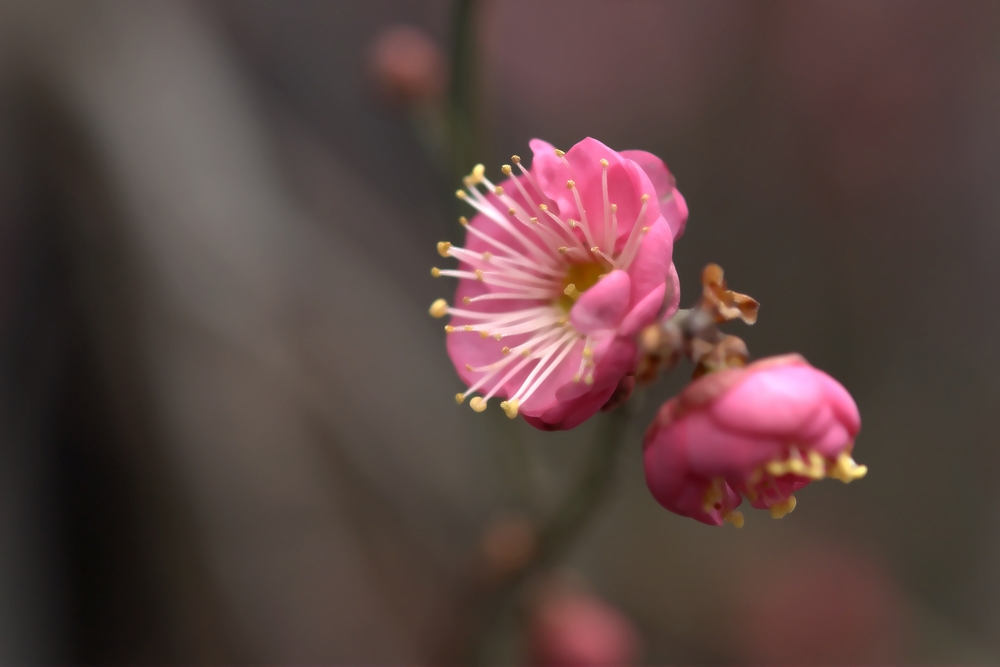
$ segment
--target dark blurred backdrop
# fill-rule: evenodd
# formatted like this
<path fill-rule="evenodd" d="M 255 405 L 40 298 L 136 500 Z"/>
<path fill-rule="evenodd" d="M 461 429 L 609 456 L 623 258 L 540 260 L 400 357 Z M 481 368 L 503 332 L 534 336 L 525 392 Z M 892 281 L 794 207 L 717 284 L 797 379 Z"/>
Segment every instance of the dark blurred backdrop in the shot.
<path fill-rule="evenodd" d="M 7 662 L 415 663 L 439 656 L 484 522 L 501 510 L 543 511 L 557 500 L 582 459 L 592 427 L 549 435 L 453 404 L 458 382 L 426 305 L 449 289 L 428 276 L 437 240 L 459 241 L 452 180 L 426 156 L 410 115 L 374 95 L 368 58 L 373 39 L 389 25 L 412 24 L 447 48 L 454 7 L 447 1 L 0 1 L 0 660 Z M 997 663 L 1000 659 L 1000 346 L 993 339 L 1000 327 L 1000 3 L 985 1 L 843 1 L 481 0 L 475 22 L 482 159 L 491 174 L 537 135 L 565 149 L 588 134 L 618 149 L 643 148 L 665 158 L 692 210 L 686 233 L 674 251 L 686 305 L 705 262 L 722 263 L 733 287 L 763 302 L 759 323 L 745 336 L 756 357 L 796 350 L 842 381 L 856 397 L 865 423 L 854 454 L 872 472 L 848 488 L 828 481 L 803 491 L 796 513 L 779 522 L 752 512 L 743 531 L 713 529 L 665 512 L 647 495 L 639 456 L 642 425 L 685 378 L 683 370 L 648 393 L 623 455 L 616 491 L 564 565 L 636 624 L 647 663 Z M 485 659 L 508 664 L 520 660 L 516 613 L 506 613 L 486 637 Z"/>

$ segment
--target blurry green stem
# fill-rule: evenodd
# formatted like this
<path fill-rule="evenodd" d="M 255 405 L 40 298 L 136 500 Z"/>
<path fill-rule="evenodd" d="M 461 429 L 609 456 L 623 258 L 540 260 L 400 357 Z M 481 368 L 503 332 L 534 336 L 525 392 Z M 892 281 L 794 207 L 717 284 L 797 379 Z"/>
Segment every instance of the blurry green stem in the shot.
<path fill-rule="evenodd" d="M 607 414 L 600 420 L 596 440 L 583 473 L 562 504 L 542 530 L 540 536 L 540 556 L 533 569 L 557 562 L 574 541 L 604 500 L 611 486 L 616 470 L 617 456 L 625 440 L 623 436 L 627 425 L 629 411 L 623 406 Z"/>
<path fill-rule="evenodd" d="M 534 558 L 516 571 L 485 589 L 479 589 L 464 608 L 470 614 L 464 620 L 472 626 L 468 636 L 469 643 L 463 654 L 463 661 L 477 663 L 482 661 L 481 646 L 485 633 L 520 586 L 534 574 L 557 563 L 572 546 L 607 496 L 615 476 L 618 454 L 625 441 L 624 436 L 630 412 L 626 405 L 603 416 L 599 422 L 594 444 L 582 473 L 562 503 L 538 533 L 539 547 Z"/>
<path fill-rule="evenodd" d="M 456 0 L 453 27 L 451 55 L 451 83 L 449 95 L 448 123 L 452 165 L 456 176 L 460 178 L 470 169 L 475 158 L 475 135 L 477 116 L 477 108 L 476 70 L 478 65 L 475 46 L 475 20 L 477 8 L 476 0 Z"/>

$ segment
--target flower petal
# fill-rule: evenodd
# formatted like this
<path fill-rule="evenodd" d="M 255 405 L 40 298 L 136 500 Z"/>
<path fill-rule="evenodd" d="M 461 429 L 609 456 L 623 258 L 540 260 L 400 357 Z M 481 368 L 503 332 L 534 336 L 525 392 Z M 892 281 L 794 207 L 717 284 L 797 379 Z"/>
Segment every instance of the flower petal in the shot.
<path fill-rule="evenodd" d="M 625 271 L 615 270 L 601 278 L 596 284 L 585 292 L 574 305 L 570 312 L 571 323 L 578 332 L 587 335 L 603 330 L 615 329 L 628 312 L 631 283 L 630 277 Z"/>

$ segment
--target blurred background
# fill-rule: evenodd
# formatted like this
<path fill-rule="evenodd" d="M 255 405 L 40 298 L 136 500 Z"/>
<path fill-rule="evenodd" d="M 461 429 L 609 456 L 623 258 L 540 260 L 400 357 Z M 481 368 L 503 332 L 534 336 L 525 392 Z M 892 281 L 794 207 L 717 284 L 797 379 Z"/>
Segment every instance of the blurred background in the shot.
<path fill-rule="evenodd" d="M 1000 349 L 994 338 L 1000 326 L 1000 4 L 988 1 L 844 1 L 480 0 L 469 20 L 477 117 L 471 145 L 491 176 L 535 136 L 566 149 L 585 136 L 664 157 L 691 209 L 689 227 L 674 251 L 686 306 L 705 262 L 721 263 L 733 288 L 763 302 L 759 322 L 744 334 L 755 357 L 797 350 L 841 381 L 856 397 L 865 423 L 854 454 L 871 472 L 849 488 L 829 481 L 802 491 L 797 511 L 780 522 L 750 511 L 744 530 L 711 528 L 661 510 L 645 489 L 640 455 L 643 426 L 688 376 L 683 368 L 638 398 L 612 495 L 556 570 L 526 584 L 485 614 L 475 609 L 482 565 L 519 557 L 533 521 L 558 503 L 584 461 L 594 427 L 544 435 L 491 409 L 480 416 L 451 400 L 459 384 L 427 305 L 453 288 L 429 277 L 437 240 L 459 241 L 454 171 L 434 144 L 457 8 L 449 0 L 0 2 L 0 660 L 7 662 L 437 664 L 546 662 L 563 635 L 609 636 L 606 662 L 662 664 L 997 664 L 1000 660 Z M 385 35 L 405 36 L 400 57 Z"/>

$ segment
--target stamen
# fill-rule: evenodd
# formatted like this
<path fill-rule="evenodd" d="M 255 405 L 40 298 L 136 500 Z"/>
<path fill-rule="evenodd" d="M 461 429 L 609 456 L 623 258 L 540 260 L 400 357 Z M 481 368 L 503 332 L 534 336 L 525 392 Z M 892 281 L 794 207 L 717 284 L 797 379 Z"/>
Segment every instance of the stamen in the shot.
<path fill-rule="evenodd" d="M 530 387 L 526 391 L 524 388 L 531 379 L 531 375 L 527 378 L 525 382 L 511 400 L 517 400 L 522 403 L 526 402 L 559 365 L 569 352 L 573 349 L 577 334 L 571 331 L 554 346 L 548 357 L 543 359 L 534 370 L 533 374 L 546 365 L 549 359 L 556 349 L 562 347 L 562 350 L 557 357 L 548 364 L 544 372 L 541 373 Z"/>
<path fill-rule="evenodd" d="M 738 511 L 731 511 L 727 510 L 722 513 L 723 520 L 732 524 L 735 528 L 740 529 L 744 526 L 744 517 L 742 513 Z"/>
<path fill-rule="evenodd" d="M 437 245 L 437 249 L 440 256 L 445 257 L 449 257 L 449 251 L 453 245 L 449 242 L 439 242 Z"/>
<path fill-rule="evenodd" d="M 613 254 L 614 250 L 614 241 L 611 235 L 611 220 L 610 203 L 608 191 L 608 171 L 609 161 L 603 158 L 599 161 L 602 167 L 602 188 L 604 216 L 604 233 L 603 240 L 609 254 Z M 612 267 L 614 263 L 612 260 Z"/>
<path fill-rule="evenodd" d="M 619 268 L 626 270 L 636 254 L 639 247 L 639 239 L 644 232 L 648 231 L 648 227 L 643 227 L 643 220 L 647 211 L 649 196 L 648 194 L 643 194 L 641 199 L 642 206 L 631 231 L 628 239 L 619 258 Z"/>
<path fill-rule="evenodd" d="M 780 519 L 790 513 L 795 509 L 797 502 L 794 496 L 789 496 L 787 499 L 781 502 L 773 504 L 769 507 L 769 511 L 773 519 Z"/>
<path fill-rule="evenodd" d="M 589 248 L 598 245 L 592 235 L 585 210 L 582 204 L 581 198 L 573 180 L 567 180 L 567 188 L 572 191 L 576 205 L 581 217 L 581 225 L 584 231 L 585 237 Z"/>
<path fill-rule="evenodd" d="M 611 244 L 609 254 L 613 256 L 615 248 L 617 244 L 617 231 L 618 227 L 617 218 L 617 204 L 611 204 L 611 221 L 612 219 Z"/>
<path fill-rule="evenodd" d="M 501 403 L 501 407 L 504 411 L 508 418 L 512 419 L 516 418 L 518 413 L 519 401 L 515 400 L 505 401 Z"/>
<path fill-rule="evenodd" d="M 586 252 L 585 248 L 577 236 L 573 231 L 573 226 L 567 222 L 562 220 L 560 217 L 550 211 L 549 207 L 545 204 L 539 205 L 539 209 L 548 215 L 552 220 L 558 224 L 560 228 L 564 231 L 573 244 L 578 247 L 581 251 Z"/>
<path fill-rule="evenodd" d="M 470 407 L 476 412 L 480 413 L 486 410 L 487 405 L 487 401 L 478 396 L 470 399 Z"/>
<path fill-rule="evenodd" d="M 581 294 L 573 283 L 569 283 L 564 290 L 564 295 L 568 296 L 574 300 L 574 301 L 580 298 Z"/>
<path fill-rule="evenodd" d="M 435 300 L 430 307 L 429 312 L 434 318 L 440 318 L 448 313 L 448 304 L 444 298 Z"/>
<path fill-rule="evenodd" d="M 601 250 L 599 247 L 595 246 L 591 248 L 591 252 L 599 257 L 603 259 L 613 268 L 615 267 L 615 261 Z"/>

